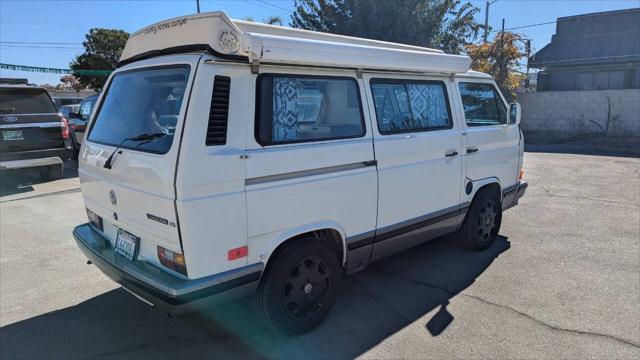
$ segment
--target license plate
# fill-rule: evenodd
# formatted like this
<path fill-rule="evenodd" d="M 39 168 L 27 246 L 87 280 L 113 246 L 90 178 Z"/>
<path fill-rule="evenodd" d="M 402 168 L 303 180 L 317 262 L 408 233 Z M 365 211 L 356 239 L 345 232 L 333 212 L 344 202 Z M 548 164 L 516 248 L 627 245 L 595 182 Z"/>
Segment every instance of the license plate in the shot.
<path fill-rule="evenodd" d="M 119 229 L 117 235 L 115 248 L 115 252 L 125 257 L 130 260 L 134 260 L 137 254 L 139 239 L 140 238 L 121 229 Z"/>
<path fill-rule="evenodd" d="M 11 131 L 3 131 L 2 133 L 4 142 L 5 141 L 9 141 L 24 140 L 23 134 L 21 130 L 13 130 Z"/>

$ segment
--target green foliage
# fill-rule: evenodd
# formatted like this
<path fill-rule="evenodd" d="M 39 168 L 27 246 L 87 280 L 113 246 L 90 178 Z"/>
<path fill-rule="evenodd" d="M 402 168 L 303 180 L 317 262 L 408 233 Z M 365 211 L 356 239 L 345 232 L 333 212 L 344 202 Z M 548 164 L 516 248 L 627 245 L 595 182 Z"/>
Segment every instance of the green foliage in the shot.
<path fill-rule="evenodd" d="M 480 10 L 470 3 L 459 0 L 295 0 L 295 11 L 292 15 L 291 26 L 309 30 L 325 32 L 442 49 L 448 53 L 461 53 L 470 41 L 476 38 L 482 26 L 474 21 L 474 15 Z"/>
<path fill-rule="evenodd" d="M 474 70 L 491 74 L 495 79 L 503 94 L 509 99 L 513 99 L 515 95 L 514 91 L 524 79 L 524 75 L 518 71 L 519 62 L 525 54 L 520 47 L 520 37 L 516 34 L 507 31 L 497 34 L 492 42 L 477 45 L 471 44 L 466 47 L 468 56 L 473 60 L 471 66 Z"/>
<path fill-rule="evenodd" d="M 127 32 L 121 30 L 97 28 L 94 28 L 89 31 L 83 44 L 85 48 L 85 52 L 77 57 L 71 62 L 70 67 L 73 71 L 80 70 L 114 70 L 116 67 L 129 35 Z M 74 75 L 83 86 L 89 88 L 99 91 L 103 87 L 107 77 L 105 76 L 87 75 L 76 73 Z"/>

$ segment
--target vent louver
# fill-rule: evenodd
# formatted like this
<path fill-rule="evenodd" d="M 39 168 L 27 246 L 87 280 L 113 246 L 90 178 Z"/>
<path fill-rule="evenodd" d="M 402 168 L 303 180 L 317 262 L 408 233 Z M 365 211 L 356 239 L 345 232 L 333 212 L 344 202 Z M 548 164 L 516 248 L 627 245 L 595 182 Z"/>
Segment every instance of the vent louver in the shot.
<path fill-rule="evenodd" d="M 206 146 L 221 145 L 225 145 L 227 136 L 228 113 L 229 105 L 230 77 L 216 75 L 214 79 L 214 85 L 209 117 L 206 141 Z"/>

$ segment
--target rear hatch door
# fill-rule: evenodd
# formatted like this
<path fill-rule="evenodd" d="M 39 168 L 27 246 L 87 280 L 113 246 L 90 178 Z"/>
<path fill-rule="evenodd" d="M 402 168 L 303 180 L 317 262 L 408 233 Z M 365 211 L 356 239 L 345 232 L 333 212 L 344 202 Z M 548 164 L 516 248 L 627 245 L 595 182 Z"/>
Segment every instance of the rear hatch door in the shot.
<path fill-rule="evenodd" d="M 92 114 L 79 159 L 79 172 L 83 195 L 87 209 L 102 217 L 104 235 L 114 245 L 119 228 L 140 238 L 138 257 L 157 264 L 157 245 L 181 253 L 181 246 L 178 219 L 175 206 L 175 176 L 184 116 L 187 110 L 190 90 L 200 55 L 174 55 L 141 61 L 127 65 L 113 74 L 98 101 L 96 110 Z M 140 140 L 140 135 L 154 134 L 145 140 Z M 111 168 L 104 167 L 111 157 Z"/>

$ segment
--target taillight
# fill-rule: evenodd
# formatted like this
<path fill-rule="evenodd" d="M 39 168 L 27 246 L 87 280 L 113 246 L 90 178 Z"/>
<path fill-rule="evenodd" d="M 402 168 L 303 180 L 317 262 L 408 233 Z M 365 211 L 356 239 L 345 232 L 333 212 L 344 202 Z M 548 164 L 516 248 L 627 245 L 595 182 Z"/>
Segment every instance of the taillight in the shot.
<path fill-rule="evenodd" d="M 61 135 L 63 139 L 69 139 L 70 134 L 69 133 L 69 127 L 67 119 L 65 118 L 61 115 L 59 115 L 60 124 L 61 128 Z"/>
<path fill-rule="evenodd" d="M 161 264 L 166 267 L 177 272 L 186 276 L 187 274 L 185 259 L 183 255 L 157 245 L 157 252 L 158 258 Z"/>

